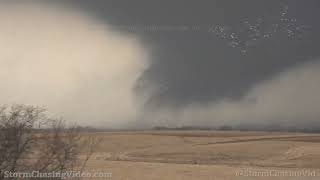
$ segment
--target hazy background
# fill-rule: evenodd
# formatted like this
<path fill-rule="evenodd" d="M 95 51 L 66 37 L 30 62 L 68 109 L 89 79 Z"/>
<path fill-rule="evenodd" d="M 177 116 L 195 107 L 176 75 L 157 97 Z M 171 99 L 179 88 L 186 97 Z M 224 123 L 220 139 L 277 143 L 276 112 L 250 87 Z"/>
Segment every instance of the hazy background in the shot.
<path fill-rule="evenodd" d="M 0 92 L 0 99 L 2 104 L 23 103 L 46 107 L 54 116 L 61 116 L 70 121 L 75 121 L 81 124 L 100 126 L 120 126 L 123 122 L 127 123 L 134 118 L 138 112 L 138 106 L 132 88 L 146 66 L 147 58 L 147 52 L 140 42 L 138 38 L 114 31 L 109 26 L 75 10 L 52 5 L 20 3 L 14 4 L 1 5 L 0 10 L 0 79 L 1 83 Z"/>
<path fill-rule="evenodd" d="M 262 127 L 279 126 L 286 128 L 303 127 L 314 127 L 320 118 L 319 107 L 320 73 L 319 24 L 316 18 L 320 16 L 319 8 L 320 4 L 317 0 L 299 1 L 244 0 L 237 2 L 225 0 L 198 1 L 184 1 L 180 0 L 168 1 L 95 0 L 89 1 L 80 0 L 62 1 L 4 1 L 0 1 L 0 98 L 1 104 L 22 103 L 38 105 L 47 107 L 53 115 L 85 125 L 114 128 L 166 126 L 218 126 L 225 125 Z M 268 32 L 276 26 L 282 27 L 270 37 L 255 40 L 244 26 L 244 20 L 254 25 L 262 19 L 263 23 L 259 27 L 261 32 Z M 222 38 L 211 30 L 217 25 L 225 27 L 229 33 L 242 33 L 241 42 L 251 45 L 231 47 L 229 38 Z M 306 31 L 295 31 L 301 27 L 308 27 Z"/>

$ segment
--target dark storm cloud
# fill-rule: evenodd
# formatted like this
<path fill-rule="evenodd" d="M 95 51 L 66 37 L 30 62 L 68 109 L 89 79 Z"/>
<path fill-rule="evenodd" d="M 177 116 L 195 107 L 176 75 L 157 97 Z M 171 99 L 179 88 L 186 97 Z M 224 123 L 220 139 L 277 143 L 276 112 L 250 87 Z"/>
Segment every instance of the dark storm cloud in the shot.
<path fill-rule="evenodd" d="M 244 96 L 254 85 L 270 78 L 290 67 L 304 63 L 320 55 L 318 43 L 320 39 L 318 18 L 320 14 L 320 2 L 316 0 L 292 0 L 288 1 L 270 0 L 243 0 L 239 1 L 227 0 L 188 1 L 184 0 L 161 0 L 156 1 L 144 0 L 77 0 L 73 1 L 67 1 L 70 5 L 79 7 L 107 22 L 120 30 L 136 34 L 143 38 L 146 45 L 153 48 L 151 64 L 141 77 L 137 85 L 137 91 L 141 93 L 153 86 L 159 89 L 151 96 L 149 103 L 155 105 L 184 105 L 192 103 L 205 103 L 227 99 L 238 99 Z M 225 41 L 209 32 L 210 27 L 217 24 L 222 24 L 232 28 L 245 18 L 252 19 L 260 18 L 273 19 L 280 18 L 281 8 L 286 4 L 289 8 L 290 17 L 296 18 L 298 22 L 313 27 L 300 38 L 288 38 L 285 34 L 279 35 L 269 40 L 259 42 L 256 46 L 250 47 L 250 52 L 243 56 L 238 49 L 229 47 Z M 160 30 L 161 25 L 175 27 L 181 26 L 198 27 L 197 30 Z M 147 26 L 157 26 L 159 30 L 150 30 Z M 133 32 L 130 28 L 136 27 Z"/>

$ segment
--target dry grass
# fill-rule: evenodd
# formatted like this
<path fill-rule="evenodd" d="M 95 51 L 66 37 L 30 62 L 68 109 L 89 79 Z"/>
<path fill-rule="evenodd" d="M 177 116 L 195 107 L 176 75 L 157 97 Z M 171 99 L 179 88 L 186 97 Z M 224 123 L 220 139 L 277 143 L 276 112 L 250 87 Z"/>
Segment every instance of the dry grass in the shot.
<path fill-rule="evenodd" d="M 84 135 L 86 136 L 97 136 L 102 137 L 102 139 L 88 163 L 87 171 L 96 170 L 108 171 L 114 174 L 112 179 L 138 180 L 151 179 L 159 180 L 192 179 L 206 180 L 235 179 L 277 179 L 274 177 L 242 177 L 236 176 L 236 172 L 243 168 L 255 169 L 290 170 L 297 171 L 303 169 L 320 170 L 320 135 L 316 134 L 288 133 L 246 132 L 194 131 L 146 131 L 144 132 L 127 132 L 105 133 L 94 133 Z M 279 179 L 296 179 L 293 177 L 278 177 Z M 310 177 L 302 177 L 302 179 L 313 179 Z"/>

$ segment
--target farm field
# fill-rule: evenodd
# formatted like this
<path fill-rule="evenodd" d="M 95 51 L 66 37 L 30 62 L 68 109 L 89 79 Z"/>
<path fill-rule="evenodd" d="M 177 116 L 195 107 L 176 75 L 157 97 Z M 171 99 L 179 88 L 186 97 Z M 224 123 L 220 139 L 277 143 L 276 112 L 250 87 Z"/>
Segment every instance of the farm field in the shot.
<path fill-rule="evenodd" d="M 320 173 L 320 134 L 288 133 L 254 132 L 223 131 L 139 131 L 135 132 L 117 132 L 95 133 L 84 134 L 87 136 L 94 136 L 102 138 L 95 149 L 93 154 L 88 162 L 86 171 L 100 171 L 113 173 L 111 179 L 124 180 L 183 180 L 187 179 L 202 180 L 223 180 L 272 179 L 304 179 L 308 180 L 319 179 Z"/>

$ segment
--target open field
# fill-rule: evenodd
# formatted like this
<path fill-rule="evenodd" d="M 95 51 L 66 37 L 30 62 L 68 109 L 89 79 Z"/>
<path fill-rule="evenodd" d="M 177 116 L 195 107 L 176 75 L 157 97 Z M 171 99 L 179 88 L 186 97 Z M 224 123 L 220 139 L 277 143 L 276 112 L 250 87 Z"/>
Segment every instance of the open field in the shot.
<path fill-rule="evenodd" d="M 255 132 L 219 131 L 143 131 L 141 132 L 128 132 L 94 133 L 86 134 L 86 136 L 97 136 L 102 137 L 102 139 L 88 163 L 87 171 L 96 170 L 113 173 L 111 179 L 136 180 L 173 180 L 177 179 L 186 180 L 191 179 L 198 180 L 222 180 L 233 179 L 237 180 L 258 179 L 320 179 L 320 134 L 286 133 Z M 249 173 L 257 173 L 261 172 L 270 173 L 274 176 L 278 173 L 290 173 L 279 175 L 281 177 L 267 177 L 271 174 L 253 174 L 253 177 L 248 177 Z M 302 171 L 306 174 L 295 175 L 291 173 L 301 173 Z M 243 173 L 242 177 L 239 173 Z"/>

